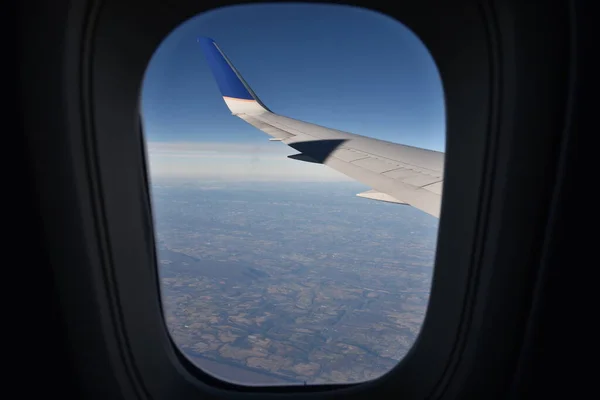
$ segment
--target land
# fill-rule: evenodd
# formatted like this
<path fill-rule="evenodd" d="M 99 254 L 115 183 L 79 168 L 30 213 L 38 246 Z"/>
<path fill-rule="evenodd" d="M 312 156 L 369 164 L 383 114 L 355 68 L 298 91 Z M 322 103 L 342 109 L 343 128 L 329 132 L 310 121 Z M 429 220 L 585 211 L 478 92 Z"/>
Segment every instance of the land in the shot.
<path fill-rule="evenodd" d="M 354 196 L 361 188 L 346 184 L 232 184 L 215 183 L 210 185 L 154 185 L 153 205 L 158 243 L 157 252 L 166 322 L 174 341 L 187 357 L 206 371 L 224 379 L 244 384 L 335 383 L 359 382 L 378 377 L 391 369 L 402 359 L 416 339 L 427 309 L 437 234 L 437 220 L 413 208 L 366 200 Z"/>

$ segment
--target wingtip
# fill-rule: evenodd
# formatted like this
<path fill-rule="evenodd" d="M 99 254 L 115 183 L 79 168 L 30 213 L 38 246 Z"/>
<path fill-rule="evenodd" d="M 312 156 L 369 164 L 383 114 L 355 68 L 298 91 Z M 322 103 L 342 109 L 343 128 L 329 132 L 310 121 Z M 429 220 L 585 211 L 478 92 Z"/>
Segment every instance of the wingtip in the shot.
<path fill-rule="evenodd" d="M 226 103 L 234 115 L 241 113 L 253 113 L 270 111 L 259 99 L 220 49 L 212 38 L 204 36 L 198 36 L 197 41 L 204 54 L 222 95 Z"/>
<path fill-rule="evenodd" d="M 201 43 L 202 42 L 215 43 L 214 39 L 211 38 L 206 36 L 200 36 L 198 37 L 197 38 L 197 42 Z"/>

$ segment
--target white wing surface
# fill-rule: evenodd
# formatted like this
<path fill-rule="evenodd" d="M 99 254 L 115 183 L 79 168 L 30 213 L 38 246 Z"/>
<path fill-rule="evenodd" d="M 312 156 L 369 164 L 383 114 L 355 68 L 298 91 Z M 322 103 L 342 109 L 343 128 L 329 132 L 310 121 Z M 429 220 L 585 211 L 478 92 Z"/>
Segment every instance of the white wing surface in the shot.
<path fill-rule="evenodd" d="M 232 114 L 240 118 L 271 136 L 271 140 L 280 141 L 299 152 L 288 157 L 295 160 L 323 164 L 373 188 L 357 196 L 371 199 L 412 206 L 439 218 L 443 183 L 444 153 L 385 141 L 345 132 L 275 114 L 264 105 L 248 85 L 226 56 L 212 39 L 203 37 L 198 39 L 225 102 Z"/>

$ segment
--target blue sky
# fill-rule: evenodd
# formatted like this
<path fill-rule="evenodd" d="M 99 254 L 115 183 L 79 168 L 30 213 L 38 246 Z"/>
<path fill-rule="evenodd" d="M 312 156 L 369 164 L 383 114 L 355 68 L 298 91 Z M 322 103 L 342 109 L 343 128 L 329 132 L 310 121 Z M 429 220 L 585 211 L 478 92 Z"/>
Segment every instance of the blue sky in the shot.
<path fill-rule="evenodd" d="M 442 151 L 445 145 L 445 121 L 442 85 L 433 59 L 418 38 L 402 24 L 386 16 L 370 11 L 345 6 L 300 4 L 263 5 L 227 7 L 196 16 L 176 28 L 157 49 L 147 69 L 142 88 L 142 113 L 152 176 L 204 179 L 320 181 L 347 181 L 346 177 L 323 166 L 286 159 L 296 151 L 282 144 L 268 141 L 269 136 L 230 114 L 224 102 L 196 40 L 197 36 L 208 36 L 214 39 L 260 98 L 273 112 L 320 125 L 390 141 Z"/>

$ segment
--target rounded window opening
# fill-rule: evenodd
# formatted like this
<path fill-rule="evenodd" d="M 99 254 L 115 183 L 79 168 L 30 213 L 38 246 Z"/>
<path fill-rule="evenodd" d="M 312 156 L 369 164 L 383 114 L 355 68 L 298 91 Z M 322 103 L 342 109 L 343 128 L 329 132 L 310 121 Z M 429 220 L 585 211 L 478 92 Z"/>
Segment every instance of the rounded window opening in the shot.
<path fill-rule="evenodd" d="M 380 377 L 399 363 L 417 338 L 426 313 L 435 257 L 439 208 L 442 191 L 445 136 L 443 87 L 435 63 L 422 42 L 406 26 L 382 14 L 354 7 L 318 4 L 264 4 L 227 7 L 198 15 L 179 26 L 159 46 L 147 68 L 142 90 L 142 117 L 147 148 L 162 299 L 169 332 L 182 353 L 205 372 L 224 380 L 245 385 L 270 385 L 356 383 Z"/>

